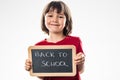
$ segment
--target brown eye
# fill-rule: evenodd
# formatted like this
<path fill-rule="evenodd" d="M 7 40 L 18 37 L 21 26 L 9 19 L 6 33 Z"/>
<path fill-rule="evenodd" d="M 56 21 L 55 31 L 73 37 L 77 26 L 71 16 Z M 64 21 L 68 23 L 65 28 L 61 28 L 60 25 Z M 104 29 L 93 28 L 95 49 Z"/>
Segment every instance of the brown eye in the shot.
<path fill-rule="evenodd" d="M 65 18 L 63 16 L 59 16 L 59 18 Z"/>
<path fill-rule="evenodd" d="M 53 17 L 53 15 L 47 15 L 47 17 Z"/>
<path fill-rule="evenodd" d="M 64 18 L 65 17 L 61 15 L 57 16 L 60 18 Z"/>

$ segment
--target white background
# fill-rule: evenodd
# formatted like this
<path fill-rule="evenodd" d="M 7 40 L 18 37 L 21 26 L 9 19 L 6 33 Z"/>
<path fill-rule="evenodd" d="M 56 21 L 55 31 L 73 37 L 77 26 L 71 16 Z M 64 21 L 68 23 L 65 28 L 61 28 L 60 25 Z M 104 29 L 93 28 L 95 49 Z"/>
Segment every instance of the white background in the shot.
<path fill-rule="evenodd" d="M 71 11 L 73 19 L 73 31 L 72 35 L 80 37 L 83 43 L 83 49 L 86 55 L 85 72 L 81 75 L 82 79 L 83 80 L 120 80 L 120 67 L 119 63 L 120 59 L 119 60 L 120 54 L 120 0 L 64 0 L 64 1 L 69 7 Z M 27 50 L 28 46 L 33 45 L 37 42 L 44 39 L 47 36 L 41 31 L 40 24 L 40 18 L 43 7 L 51 0 L 0 0 L 0 80 L 37 80 L 36 76 L 32 78 L 26 70 L 25 72 L 24 65 L 26 58 L 27 60 L 28 54 Z"/>

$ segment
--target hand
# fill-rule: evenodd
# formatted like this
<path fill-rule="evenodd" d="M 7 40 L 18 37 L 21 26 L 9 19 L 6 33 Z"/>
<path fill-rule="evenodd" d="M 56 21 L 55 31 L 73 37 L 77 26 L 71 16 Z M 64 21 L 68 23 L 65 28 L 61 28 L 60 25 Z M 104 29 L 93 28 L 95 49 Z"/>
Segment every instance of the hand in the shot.
<path fill-rule="evenodd" d="M 77 54 L 74 60 L 75 60 L 75 64 L 77 65 L 84 64 L 85 59 L 85 55 L 81 52 Z"/>
<path fill-rule="evenodd" d="M 25 66 L 25 70 L 30 71 L 32 64 L 33 63 L 29 60 L 31 59 L 26 59 Z"/>

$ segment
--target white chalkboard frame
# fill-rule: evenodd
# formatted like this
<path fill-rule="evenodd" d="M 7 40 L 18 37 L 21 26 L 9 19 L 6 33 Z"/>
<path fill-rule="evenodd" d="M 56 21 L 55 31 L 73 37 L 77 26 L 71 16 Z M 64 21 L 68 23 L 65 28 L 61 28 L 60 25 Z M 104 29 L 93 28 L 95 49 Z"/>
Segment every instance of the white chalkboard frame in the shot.
<path fill-rule="evenodd" d="M 74 45 L 41 45 L 39 46 L 30 46 L 28 49 L 28 56 L 31 61 L 32 61 L 32 49 L 72 49 L 72 72 L 69 72 L 65 73 L 67 72 L 63 73 L 65 72 L 61 73 L 56 73 L 58 72 L 54 73 L 43 73 L 45 72 L 35 73 L 33 71 L 33 69 L 30 70 L 30 75 L 33 76 L 46 77 L 50 76 L 48 77 L 53 77 L 64 76 L 62 77 L 69 76 L 75 76 L 76 74 L 76 65 L 74 59 L 74 58 L 76 55 L 76 49 Z"/>

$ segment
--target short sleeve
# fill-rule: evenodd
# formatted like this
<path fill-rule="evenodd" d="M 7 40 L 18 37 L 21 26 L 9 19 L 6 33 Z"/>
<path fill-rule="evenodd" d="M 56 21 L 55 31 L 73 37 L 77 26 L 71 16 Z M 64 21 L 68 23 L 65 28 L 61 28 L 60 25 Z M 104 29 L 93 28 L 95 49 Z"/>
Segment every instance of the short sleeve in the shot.
<path fill-rule="evenodd" d="M 82 47 L 82 42 L 80 38 L 78 38 L 78 42 L 77 46 L 78 44 L 77 49 L 77 53 L 81 52 L 84 53 Z"/>

